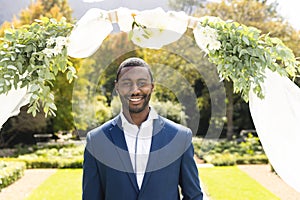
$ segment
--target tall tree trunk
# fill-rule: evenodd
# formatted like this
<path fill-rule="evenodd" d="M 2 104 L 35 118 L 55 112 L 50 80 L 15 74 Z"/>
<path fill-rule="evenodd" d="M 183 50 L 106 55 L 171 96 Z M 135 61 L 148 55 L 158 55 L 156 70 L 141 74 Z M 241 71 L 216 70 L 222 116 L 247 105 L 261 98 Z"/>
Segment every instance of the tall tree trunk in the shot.
<path fill-rule="evenodd" d="M 227 109 L 226 113 L 227 121 L 227 129 L 226 136 L 228 140 L 231 140 L 233 137 L 234 133 L 233 116 L 234 111 L 233 110 L 233 85 L 232 81 L 225 81 L 226 94 L 227 98 Z"/>

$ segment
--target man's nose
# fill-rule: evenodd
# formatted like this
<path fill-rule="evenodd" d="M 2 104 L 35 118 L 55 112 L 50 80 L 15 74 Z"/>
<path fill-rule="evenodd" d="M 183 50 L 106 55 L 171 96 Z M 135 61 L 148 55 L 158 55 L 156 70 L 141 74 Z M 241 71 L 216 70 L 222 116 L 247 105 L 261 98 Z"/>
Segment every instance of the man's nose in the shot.
<path fill-rule="evenodd" d="M 131 89 L 131 93 L 134 94 L 139 93 L 140 92 L 140 88 L 137 83 L 133 83 Z"/>

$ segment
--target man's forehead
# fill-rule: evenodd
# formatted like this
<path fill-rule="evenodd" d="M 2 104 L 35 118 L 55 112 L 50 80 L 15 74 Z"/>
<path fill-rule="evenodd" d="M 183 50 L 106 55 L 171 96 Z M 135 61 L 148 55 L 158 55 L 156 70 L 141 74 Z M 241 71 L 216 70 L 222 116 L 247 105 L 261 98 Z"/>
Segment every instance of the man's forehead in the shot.
<path fill-rule="evenodd" d="M 146 79 L 150 79 L 150 76 L 149 71 L 146 67 L 136 66 L 128 66 L 130 67 L 125 67 L 121 69 L 120 74 L 119 80 L 120 79 L 134 79 L 138 78 L 139 79 L 141 78 Z"/>

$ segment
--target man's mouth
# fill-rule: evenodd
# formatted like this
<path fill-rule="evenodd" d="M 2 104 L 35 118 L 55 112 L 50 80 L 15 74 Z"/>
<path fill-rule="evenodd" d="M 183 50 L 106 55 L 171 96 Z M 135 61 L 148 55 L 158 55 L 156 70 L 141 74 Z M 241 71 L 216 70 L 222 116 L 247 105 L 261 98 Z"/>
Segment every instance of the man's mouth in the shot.
<path fill-rule="evenodd" d="M 131 96 L 133 97 L 129 97 L 129 101 L 134 102 L 138 102 L 142 100 L 143 98 L 143 96 Z"/>

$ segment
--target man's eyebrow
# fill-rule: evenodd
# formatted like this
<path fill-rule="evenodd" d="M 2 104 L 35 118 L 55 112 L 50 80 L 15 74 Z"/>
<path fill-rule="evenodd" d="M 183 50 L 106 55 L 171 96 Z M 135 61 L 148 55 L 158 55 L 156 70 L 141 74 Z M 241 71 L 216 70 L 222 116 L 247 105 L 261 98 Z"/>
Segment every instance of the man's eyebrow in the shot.
<path fill-rule="evenodd" d="M 132 79 L 128 78 L 123 78 L 125 79 L 120 79 L 120 81 L 132 81 Z M 145 78 L 141 78 L 137 79 L 137 81 L 146 81 L 149 79 Z"/>
<path fill-rule="evenodd" d="M 125 79 L 120 79 L 120 81 L 131 81 L 131 79 L 127 78 L 123 78 Z"/>
<path fill-rule="evenodd" d="M 145 78 L 141 78 L 137 80 L 139 81 L 143 80 L 147 81 L 149 79 Z"/>

